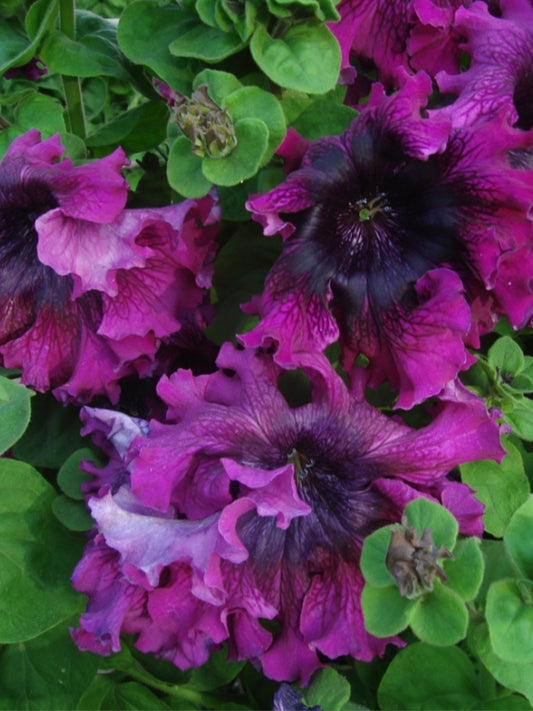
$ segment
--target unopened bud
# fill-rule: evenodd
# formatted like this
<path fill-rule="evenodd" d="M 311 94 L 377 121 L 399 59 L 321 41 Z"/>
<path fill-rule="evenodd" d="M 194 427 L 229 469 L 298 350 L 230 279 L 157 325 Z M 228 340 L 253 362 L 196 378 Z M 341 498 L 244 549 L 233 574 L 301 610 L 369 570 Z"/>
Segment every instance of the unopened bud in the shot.
<path fill-rule="evenodd" d="M 221 109 L 209 96 L 207 92 L 207 85 L 201 84 L 193 93 L 191 98 L 183 96 L 174 101 L 175 115 L 174 120 L 186 136 L 192 143 L 192 151 L 194 155 L 201 157 L 208 156 L 214 158 L 222 158 L 230 154 L 237 144 L 233 124 L 227 113 L 227 109 Z"/>
<path fill-rule="evenodd" d="M 424 529 L 423 536 L 419 537 L 415 527 L 407 527 L 407 521 L 405 516 L 402 520 L 403 529 L 393 529 L 386 559 L 386 566 L 397 584 L 401 595 L 409 599 L 413 599 L 433 590 L 433 582 L 436 575 L 444 582 L 448 579 L 443 569 L 437 564 L 438 559 L 447 558 L 454 559 L 453 555 L 443 546 L 437 548 L 433 542 L 431 530 L 428 528 Z"/>

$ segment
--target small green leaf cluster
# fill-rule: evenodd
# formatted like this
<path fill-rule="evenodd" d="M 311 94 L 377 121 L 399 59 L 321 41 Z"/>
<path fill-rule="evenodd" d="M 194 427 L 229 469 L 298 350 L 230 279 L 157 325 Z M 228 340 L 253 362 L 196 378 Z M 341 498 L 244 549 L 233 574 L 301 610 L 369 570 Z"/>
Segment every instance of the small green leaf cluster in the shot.
<path fill-rule="evenodd" d="M 435 576 L 432 588 L 411 599 L 401 594 L 398 586 L 386 564 L 386 560 L 392 532 L 397 526 L 393 524 L 379 529 L 365 539 L 361 557 L 361 570 L 366 583 L 362 593 L 361 603 L 367 631 L 378 637 L 389 637 L 397 634 L 409 627 L 421 641 L 438 646 L 454 645 L 465 637 L 468 625 L 468 613 L 466 603 L 475 597 L 481 585 L 484 566 L 478 539 L 472 538 L 458 539 L 458 524 L 452 514 L 440 505 L 423 498 L 412 500 L 406 507 L 404 514 L 410 526 L 415 527 L 419 536 L 423 536 L 424 529 L 430 529 L 436 548 L 443 546 L 453 554 L 453 559 L 447 559 L 441 564 L 448 581 L 444 582 Z"/>
<path fill-rule="evenodd" d="M 246 86 L 230 73 L 206 69 L 197 75 L 193 83 L 193 90 L 206 84 L 210 100 L 225 111 L 234 129 L 235 145 L 227 154 L 215 155 L 206 154 L 202 156 L 194 153 L 190 138 L 180 134 L 172 144 L 168 159 L 167 174 L 169 183 L 174 190 L 187 197 L 200 197 L 206 194 L 214 184 L 227 187 L 235 185 L 254 176 L 262 166 L 268 162 L 285 135 L 286 129 L 284 114 L 278 101 L 272 94 L 255 86 Z"/>
<path fill-rule="evenodd" d="M 533 498 L 531 495 L 513 515 L 503 537 L 503 544 L 498 551 L 497 564 L 487 585 L 485 611 L 486 622 L 475 629 L 473 636 L 473 646 L 485 666 L 501 684 L 526 696 L 533 704 L 533 555 L 531 549 L 531 536 L 533 529 Z"/>
<path fill-rule="evenodd" d="M 533 392 L 533 357 L 524 354 L 519 344 L 507 334 L 497 340 L 489 349 L 486 357 L 480 354 L 477 362 L 466 376 L 466 382 L 475 392 L 486 398 L 487 406 L 499 408 L 506 422 L 511 426 L 515 434 L 526 441 L 533 441 L 533 400 L 530 396 Z"/>
<path fill-rule="evenodd" d="M 237 2 L 226 0 L 196 0 L 185 3 L 184 7 L 191 13 L 187 22 L 183 23 L 169 47 L 171 54 L 177 57 L 193 58 L 206 62 L 220 61 L 248 47 L 255 62 L 261 71 L 279 86 L 309 93 L 323 93 L 335 87 L 340 65 L 339 48 L 325 22 L 339 20 L 333 0 L 241 0 Z"/>

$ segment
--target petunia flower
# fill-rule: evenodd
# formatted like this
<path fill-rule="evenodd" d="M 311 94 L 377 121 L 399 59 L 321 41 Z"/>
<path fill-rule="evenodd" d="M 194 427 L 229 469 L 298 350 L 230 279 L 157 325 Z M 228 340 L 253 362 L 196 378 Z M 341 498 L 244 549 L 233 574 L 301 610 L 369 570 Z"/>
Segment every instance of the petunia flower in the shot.
<path fill-rule="evenodd" d="M 376 84 L 367 105 L 342 135 L 326 137 L 311 144 L 300 165 L 283 183 L 265 194 L 252 196 L 246 205 L 267 235 L 281 233 L 284 239 L 284 251 L 267 276 L 264 294 L 244 308 L 261 316 L 260 324 L 239 338 L 245 346 L 274 346 L 279 364 L 294 365 L 300 352 L 323 349 L 340 336 L 345 370 L 349 370 L 360 353 L 368 358 L 371 387 L 387 380 L 399 394 L 397 407 L 408 408 L 439 392 L 449 380 L 472 362 L 465 345 L 479 345 L 479 334 L 492 330 L 494 321 L 505 313 L 514 327 L 522 327 L 533 313 L 531 221 L 527 214 L 533 201 L 532 172 L 511 168 L 508 151 L 530 145 L 533 133 L 511 129 L 501 115 L 480 129 L 453 131 L 445 117 L 423 118 L 419 115 L 432 88 L 428 75 L 405 77 L 402 89 L 388 98 Z"/>
<path fill-rule="evenodd" d="M 120 171 L 127 161 L 120 147 L 110 155 L 89 164 L 74 166 L 68 158 L 61 159 L 63 152 L 58 135 L 41 142 L 39 131 L 33 130 L 15 139 L 0 164 L 0 306 L 0 355 L 5 366 L 22 369 L 22 381 L 40 391 L 52 388 L 59 399 L 84 402 L 101 393 L 116 401 L 119 393 L 118 379 L 131 374 L 150 375 L 156 366 L 158 349 L 167 339 L 180 330 L 182 322 L 204 321 L 203 305 L 212 274 L 218 209 L 212 197 L 157 209 L 124 210 L 128 187 Z"/>
<path fill-rule="evenodd" d="M 455 23 L 456 30 L 467 38 L 462 47 L 471 57 L 470 67 L 463 73 L 442 70 L 435 76 L 442 92 L 458 95 L 456 100 L 443 108 L 435 110 L 435 114 L 447 116 L 457 128 L 492 119 L 506 109 L 509 114 L 508 118 L 511 124 L 523 130 L 530 130 L 533 125 L 533 10 L 529 0 L 501 0 L 501 17 L 493 16 L 484 2 L 475 2 L 468 8 L 462 7 L 456 12 Z"/>
<path fill-rule="evenodd" d="M 4 73 L 4 77 L 7 79 L 23 78 L 29 81 L 38 81 L 42 75 L 47 74 L 47 67 L 39 58 L 35 57 L 30 60 L 30 61 L 23 65 L 11 68 Z"/>
<path fill-rule="evenodd" d="M 249 658 L 274 680 L 307 680 L 321 664 L 319 653 L 332 659 L 345 654 L 367 661 L 384 652 L 387 643 L 403 644 L 398 638 L 378 639 L 366 633 L 360 603 L 363 581 L 358 563 L 364 537 L 384 524 L 400 521 L 406 502 L 421 495 L 449 506 L 465 535 L 482 533 L 482 507 L 469 488 L 446 477 L 456 464 L 481 458 L 502 458 L 498 427 L 479 399 L 458 386 L 449 386 L 431 423 L 418 431 L 381 413 L 348 389 L 323 355 L 306 355 L 301 364 L 311 389 L 310 401 L 291 408 L 277 386 L 281 371 L 267 354 L 225 345 L 218 354 L 219 372 L 195 377 L 185 369 L 161 380 L 157 391 L 168 405 L 168 424 L 153 421 L 132 441 L 131 436 L 138 423 L 128 425 L 94 409 L 85 416 L 99 420 L 93 431 L 107 432 L 124 466 L 114 483 L 108 468 L 105 485 L 87 501 L 96 522 L 95 534 L 73 576 L 74 587 L 90 598 L 79 628 L 71 633 L 80 647 L 104 654 L 120 649 L 120 632 L 135 633 L 137 649 L 164 657 L 182 668 L 199 665 L 225 641 L 231 658 Z"/>
<path fill-rule="evenodd" d="M 341 49 L 341 66 L 340 83 L 349 84 L 353 82 L 356 73 L 350 58 L 375 64 L 378 79 L 390 88 L 397 87 L 402 75 L 397 72 L 401 66 L 405 70 L 424 70 L 433 75 L 439 68 L 458 72 L 460 59 L 459 41 L 461 37 L 454 27 L 454 13 L 462 0 L 341 0 L 337 7 L 341 20 L 328 25 L 338 41 Z"/>

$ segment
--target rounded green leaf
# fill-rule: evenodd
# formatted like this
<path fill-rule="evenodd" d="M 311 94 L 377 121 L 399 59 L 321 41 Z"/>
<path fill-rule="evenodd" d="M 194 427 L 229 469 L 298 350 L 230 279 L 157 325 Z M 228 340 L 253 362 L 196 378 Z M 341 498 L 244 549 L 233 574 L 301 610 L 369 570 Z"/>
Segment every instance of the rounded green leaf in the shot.
<path fill-rule="evenodd" d="M 476 671 L 467 654 L 457 647 L 440 648 L 421 643 L 416 643 L 408 646 L 397 654 L 385 672 L 378 690 L 379 708 L 385 711 L 415 711 L 419 710 L 434 711 L 457 709 L 470 709 L 479 699 Z"/>
<path fill-rule="evenodd" d="M 202 170 L 206 179 L 217 185 L 231 186 L 253 176 L 258 170 L 268 145 L 268 130 L 266 125 L 262 120 L 255 118 L 247 118 L 236 122 L 234 126 L 237 144 L 233 151 L 225 158 L 217 159 L 206 156 L 202 161 Z"/>
<path fill-rule="evenodd" d="M 83 459 L 91 461 L 99 464 L 100 460 L 93 450 L 87 447 L 83 447 L 71 454 L 61 467 L 57 476 L 57 483 L 62 490 L 69 498 L 80 501 L 84 499 L 84 494 L 81 489 L 82 484 L 92 480 L 92 475 L 86 472 L 80 470 L 80 464 Z"/>
<path fill-rule="evenodd" d="M 311 683 L 303 692 L 307 707 L 318 707 L 326 709 L 329 711 L 342 711 L 349 699 L 351 694 L 351 689 L 348 680 L 333 668 L 329 667 L 320 670 L 314 675 Z"/>
<path fill-rule="evenodd" d="M 397 634 L 405 629 L 409 624 L 412 617 L 422 599 L 411 600 L 401 596 L 397 587 L 393 585 L 386 587 L 376 587 L 368 584 L 363 587 L 361 598 L 361 605 L 364 617 L 365 628 L 369 633 L 379 637 L 387 637 Z"/>
<path fill-rule="evenodd" d="M 474 599 L 479 590 L 483 579 L 484 567 L 484 563 L 479 540 L 475 538 L 460 539 L 453 550 L 454 560 L 446 559 L 442 561 L 442 566 L 448 578 L 446 586 L 456 592 L 463 600 L 468 601 Z"/>
<path fill-rule="evenodd" d="M 429 593 L 422 599 L 411 617 L 411 630 L 423 641 L 436 646 L 447 646 L 454 645 L 466 636 L 468 624 L 468 613 L 464 602 L 457 594 L 436 580 L 433 592 Z"/>
<path fill-rule="evenodd" d="M 404 513 L 407 517 L 409 526 L 415 526 L 419 535 L 422 536 L 425 528 L 430 528 L 434 543 L 437 547 L 444 546 L 450 551 L 452 551 L 456 542 L 458 531 L 458 523 L 452 514 L 446 509 L 440 505 L 422 497 L 412 500 L 406 507 Z"/>
<path fill-rule="evenodd" d="M 38 0 L 31 5 L 26 17 L 26 29 L 31 40 L 26 39 L 15 27 L 7 21 L 0 22 L 0 76 L 11 67 L 18 67 L 28 62 L 36 55 L 38 47 L 43 38 L 56 21 L 59 4 L 59 0 Z"/>
<path fill-rule="evenodd" d="M 519 663 L 533 662 L 533 606 L 527 598 L 531 596 L 531 589 L 525 591 L 526 601 L 519 586 L 527 584 L 511 579 L 494 582 L 490 587 L 487 595 L 486 612 L 486 618 L 489 628 L 491 643 L 496 655 L 507 661 Z"/>
<path fill-rule="evenodd" d="M 246 43 L 242 41 L 235 31 L 226 32 L 217 28 L 211 28 L 201 23 L 197 23 L 182 33 L 177 33 L 177 37 L 170 43 L 169 48 L 172 55 L 179 57 L 188 57 L 207 62 L 218 62 L 243 49 Z"/>
<path fill-rule="evenodd" d="M 365 538 L 360 561 L 360 565 L 361 571 L 366 582 L 376 587 L 383 587 L 397 584 L 385 565 L 385 561 L 391 538 L 391 532 L 394 526 L 390 525 L 377 530 Z"/>
<path fill-rule="evenodd" d="M 499 683 L 508 688 L 523 694 L 528 698 L 529 702 L 533 705 L 533 662 L 525 663 L 518 663 L 506 661 L 497 656 L 492 648 L 487 624 L 483 624 L 476 627 L 472 636 L 473 643 L 476 651 L 484 665 Z"/>
<path fill-rule="evenodd" d="M 180 136 L 174 141 L 169 154 L 167 166 L 167 176 L 170 186 L 184 197 L 199 198 L 207 194 L 212 186 L 212 182 L 207 179 L 202 171 L 202 159 L 192 153 L 192 143 L 184 136 Z"/>
<path fill-rule="evenodd" d="M 110 76 L 126 80 L 130 77 L 118 60 L 117 52 L 110 43 L 100 38 L 95 37 L 74 41 L 61 31 L 57 30 L 48 34 L 40 52 L 40 57 L 50 70 L 64 75 L 84 77 Z"/>
<path fill-rule="evenodd" d="M 196 76 L 193 83 L 193 89 L 197 89 L 201 84 L 207 84 L 208 88 L 208 93 L 212 100 L 222 108 L 224 107 L 224 101 L 226 96 L 243 87 L 242 83 L 232 74 L 228 72 L 209 69 L 205 69 Z"/>
<path fill-rule="evenodd" d="M 50 505 L 55 496 L 55 491 L 37 471 L 27 464 L 15 460 L 1 459 L 0 464 L 0 643 L 22 642 L 34 638 L 69 618 L 79 610 L 81 597 L 70 586 L 70 577 L 75 565 L 81 554 L 83 543 L 75 540 L 53 516 Z"/>
<path fill-rule="evenodd" d="M 139 0 L 128 5 L 122 14 L 117 29 L 117 41 L 123 53 L 134 63 L 150 67 L 160 78 L 178 91 L 189 95 L 193 74 L 187 65 L 172 55 L 169 50 L 169 44 L 180 34 L 196 24 L 197 19 L 174 3 L 162 6 L 155 0 Z"/>
<path fill-rule="evenodd" d="M 522 459 L 518 451 L 507 436 L 502 441 L 507 453 L 500 464 L 491 460 L 486 460 L 468 463 L 460 466 L 461 477 L 462 481 L 470 486 L 476 493 L 476 497 L 485 504 L 483 519 L 486 531 L 496 537 L 502 537 L 514 512 L 522 505 L 529 495 L 529 482 L 524 470 Z"/>
<path fill-rule="evenodd" d="M 86 141 L 88 147 L 115 146 L 119 143 L 127 153 L 145 151 L 157 146 L 165 140 L 169 113 L 166 104 L 161 101 L 148 101 L 134 108 L 124 112 L 89 135 Z"/>
<path fill-rule="evenodd" d="M 30 419 L 30 398 L 33 393 L 25 387 L 14 382 L 4 377 L 0 377 L 0 454 L 2 454 L 14 444 L 22 435 L 29 423 Z"/>
<path fill-rule="evenodd" d="M 7 647 L 2 650 L 2 663 L 0 667 L 0 710 L 24 709 L 76 709 L 79 698 L 97 671 L 101 661 L 98 655 L 78 652 L 65 624 L 60 626 L 32 640 Z"/>
<path fill-rule="evenodd" d="M 514 434 L 527 441 L 533 442 L 533 401 L 530 399 L 517 394 L 512 400 L 513 405 L 512 410 L 508 412 L 504 412 L 504 416 L 506 421 L 512 428 Z"/>
<path fill-rule="evenodd" d="M 262 24 L 258 24 L 250 42 L 250 48 L 253 58 L 261 70 L 276 83 L 283 87 L 313 94 L 323 94 L 335 87 L 339 76 L 341 55 L 339 44 L 329 29 L 324 25 L 308 23 L 302 23 L 293 26 L 285 32 L 281 38 L 273 39 Z"/>
<path fill-rule="evenodd" d="M 91 529 L 94 523 L 93 519 L 82 502 L 73 500 L 65 496 L 60 495 L 52 501 L 52 510 L 55 516 L 61 524 L 71 531 L 87 531 Z"/>
<path fill-rule="evenodd" d="M 34 466 L 52 469 L 58 469 L 73 452 L 83 447 L 86 441 L 80 435 L 80 429 L 79 410 L 72 406 L 65 406 L 60 403 L 49 393 L 36 394 L 32 400 L 32 417 L 29 425 L 24 434 L 13 447 L 13 453 L 16 458 Z"/>
<path fill-rule="evenodd" d="M 533 542 L 532 538 L 533 528 L 533 496 L 529 496 L 527 500 L 514 514 L 504 535 L 504 542 L 507 550 L 518 568 L 523 575 L 533 582 Z"/>
<path fill-rule="evenodd" d="M 267 162 L 286 135 L 286 125 L 283 112 L 279 103 L 273 95 L 256 87 L 243 87 L 228 95 L 224 100 L 224 105 L 227 109 L 234 123 L 242 119 L 253 118 L 261 119 L 267 125 L 269 134 L 266 152 L 261 163 Z"/>
<path fill-rule="evenodd" d="M 511 378 L 521 371 L 524 366 L 524 355 L 519 345 L 511 338 L 507 336 L 503 336 L 496 341 L 490 348 L 488 352 L 488 362 L 493 368 L 497 369 L 502 377 Z"/>

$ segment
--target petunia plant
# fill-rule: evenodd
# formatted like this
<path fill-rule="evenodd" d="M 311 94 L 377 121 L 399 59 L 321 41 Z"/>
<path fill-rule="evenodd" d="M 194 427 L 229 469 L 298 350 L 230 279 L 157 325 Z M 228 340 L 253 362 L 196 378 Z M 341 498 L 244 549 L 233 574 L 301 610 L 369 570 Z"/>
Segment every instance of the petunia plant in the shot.
<path fill-rule="evenodd" d="M 207 709 L 295 711 L 533 709 L 533 106 L 533 5 L 526 0 L 0 0 L 0 710 Z"/>

